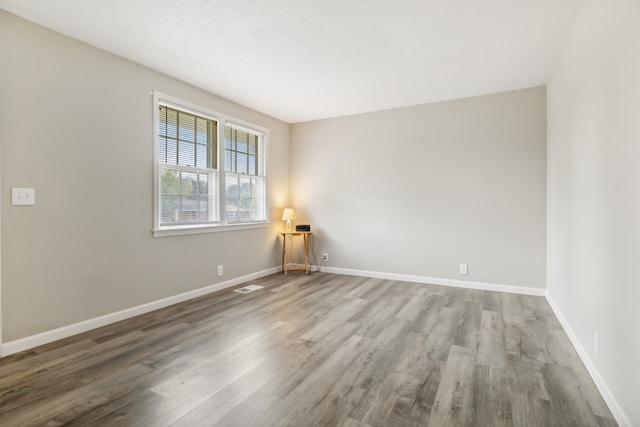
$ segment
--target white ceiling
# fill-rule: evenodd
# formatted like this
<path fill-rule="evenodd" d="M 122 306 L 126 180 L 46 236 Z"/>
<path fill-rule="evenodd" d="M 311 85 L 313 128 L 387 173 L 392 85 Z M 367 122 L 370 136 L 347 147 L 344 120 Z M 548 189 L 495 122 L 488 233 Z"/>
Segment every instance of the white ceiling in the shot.
<path fill-rule="evenodd" d="M 553 63 L 566 39 L 583 0 L 78 0 L 0 0 L 0 8 L 50 28 L 290 123 L 513 90 L 545 84 Z"/>

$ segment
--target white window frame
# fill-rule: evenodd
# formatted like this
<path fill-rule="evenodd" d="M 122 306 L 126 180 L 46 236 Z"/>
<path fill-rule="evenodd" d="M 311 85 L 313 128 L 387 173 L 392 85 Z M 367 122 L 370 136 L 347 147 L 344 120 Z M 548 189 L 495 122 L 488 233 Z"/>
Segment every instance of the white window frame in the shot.
<path fill-rule="evenodd" d="M 153 99 L 153 150 L 154 168 L 153 191 L 154 195 L 153 224 L 153 237 L 160 237 L 178 235 L 206 233 L 267 227 L 269 225 L 267 183 L 268 178 L 267 169 L 268 160 L 267 155 L 269 134 L 268 129 L 255 125 L 157 91 L 152 91 Z M 218 222 L 174 225 L 169 226 L 160 224 L 160 174 L 162 167 L 158 159 L 159 123 L 159 105 L 165 105 L 171 108 L 217 121 L 217 168 L 213 172 L 217 186 L 217 191 L 213 208 L 217 210 Z M 226 223 L 225 200 L 225 191 L 226 173 L 224 152 L 225 148 L 225 128 L 227 124 L 239 128 L 243 128 L 261 136 L 261 144 L 258 162 L 258 167 L 262 172 L 259 177 L 263 182 L 263 206 L 264 220 Z"/>

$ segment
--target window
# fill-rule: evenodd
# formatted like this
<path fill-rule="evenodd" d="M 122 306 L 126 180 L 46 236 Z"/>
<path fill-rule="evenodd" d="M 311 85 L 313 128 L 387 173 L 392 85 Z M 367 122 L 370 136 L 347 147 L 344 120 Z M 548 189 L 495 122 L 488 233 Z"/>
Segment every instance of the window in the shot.
<path fill-rule="evenodd" d="M 181 234 L 188 232 L 214 231 L 232 226 L 254 226 L 267 221 L 265 158 L 266 132 L 255 127 L 242 124 L 225 116 L 155 92 L 155 160 L 156 170 L 154 182 L 155 204 L 154 235 Z M 221 139 L 224 143 L 218 144 Z"/>
<path fill-rule="evenodd" d="M 165 105 L 159 105 L 158 144 L 158 162 L 160 166 L 160 226 L 213 223 L 218 219 L 215 204 L 215 190 L 217 178 L 217 165 L 216 161 L 217 145 L 217 121 L 175 109 Z"/>
<path fill-rule="evenodd" d="M 250 130 L 237 127 L 231 124 L 225 124 L 225 218 L 228 223 L 255 221 L 262 219 L 265 215 L 263 167 L 260 162 L 261 142 L 261 135 Z"/>

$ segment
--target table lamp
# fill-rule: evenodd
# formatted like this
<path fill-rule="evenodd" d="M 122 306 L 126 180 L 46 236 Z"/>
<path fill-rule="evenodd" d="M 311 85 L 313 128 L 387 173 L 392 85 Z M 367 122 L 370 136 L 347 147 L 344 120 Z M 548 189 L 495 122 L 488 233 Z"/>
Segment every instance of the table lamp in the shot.
<path fill-rule="evenodd" d="M 286 226 L 286 232 L 292 232 L 292 224 L 291 220 L 297 219 L 296 218 L 295 213 L 293 208 L 285 208 L 283 213 L 282 220 L 286 220 L 287 221 Z"/>

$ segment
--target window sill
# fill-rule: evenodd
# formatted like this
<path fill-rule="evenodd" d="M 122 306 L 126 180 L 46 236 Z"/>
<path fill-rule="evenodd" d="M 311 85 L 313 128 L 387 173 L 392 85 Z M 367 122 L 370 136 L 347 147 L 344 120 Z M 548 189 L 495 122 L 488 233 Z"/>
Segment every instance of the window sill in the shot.
<path fill-rule="evenodd" d="M 171 236 L 210 233 L 222 232 L 263 228 L 267 228 L 271 224 L 267 221 L 260 222 L 256 222 L 239 224 L 217 225 L 212 225 L 208 224 L 204 225 L 177 226 L 171 227 L 163 227 L 153 230 L 153 237 L 167 237 Z"/>

